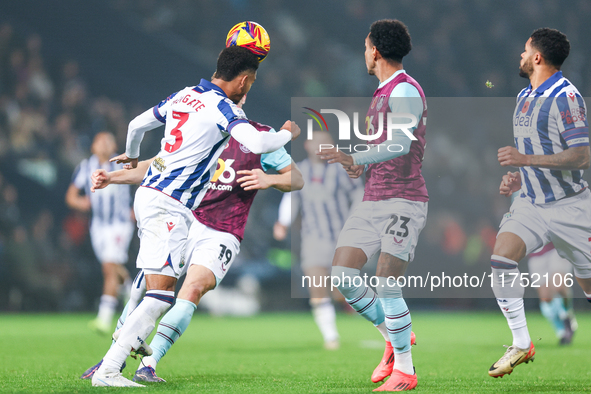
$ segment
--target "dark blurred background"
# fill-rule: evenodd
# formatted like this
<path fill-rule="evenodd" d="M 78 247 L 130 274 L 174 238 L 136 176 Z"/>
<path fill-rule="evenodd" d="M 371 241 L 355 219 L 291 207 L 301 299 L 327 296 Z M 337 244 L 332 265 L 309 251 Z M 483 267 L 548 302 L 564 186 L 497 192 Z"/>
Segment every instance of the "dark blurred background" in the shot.
<path fill-rule="evenodd" d="M 406 23 L 413 38 L 413 50 L 404 60 L 405 70 L 421 83 L 427 97 L 514 97 L 528 82 L 518 76 L 519 55 L 534 28 L 549 26 L 567 33 L 573 49 L 562 70 L 586 97 L 591 92 L 590 41 L 591 2 L 584 0 L 558 1 L 429 0 L 365 1 L 352 0 L 298 1 L 274 0 L 114 0 L 4 1 L 0 2 L 0 311 L 38 310 L 59 311 L 93 310 L 102 288 L 101 270 L 89 244 L 88 217 L 68 210 L 63 199 L 75 166 L 90 154 L 90 143 L 96 133 L 105 129 L 115 133 L 122 152 L 129 121 L 170 94 L 212 76 L 217 55 L 223 47 L 228 29 L 242 20 L 253 20 L 265 26 L 271 38 L 271 52 L 261 67 L 245 108 L 250 118 L 279 128 L 290 115 L 290 97 L 339 96 L 371 97 L 379 81 L 366 73 L 363 55 L 364 41 L 373 20 L 396 17 Z M 454 129 L 428 127 L 424 172 L 431 198 L 428 221 L 419 244 L 415 261 L 439 261 L 443 267 L 476 267 L 479 272 L 489 271 L 489 259 L 498 224 L 509 203 L 498 195 L 499 176 L 505 172 L 496 161 L 496 149 L 512 144 L 511 113 L 506 113 L 508 128 L 486 135 L 471 125 Z M 306 301 L 290 299 L 288 288 L 290 271 L 283 252 L 292 245 L 273 241 L 271 232 L 281 194 L 269 189 L 255 200 L 240 258 L 225 284 L 231 285 L 246 272 L 259 281 L 263 310 L 306 308 Z M 142 145 L 142 159 L 158 152 L 162 128 L 148 133 Z M 438 306 L 485 307 L 483 300 L 438 300 Z M 132 242 L 128 267 L 134 272 L 138 238 Z M 293 146 L 294 159 L 302 160 L 301 140 Z M 415 300 L 419 305 L 434 306 L 433 300 Z M 495 309 L 497 303 L 486 300 Z"/>

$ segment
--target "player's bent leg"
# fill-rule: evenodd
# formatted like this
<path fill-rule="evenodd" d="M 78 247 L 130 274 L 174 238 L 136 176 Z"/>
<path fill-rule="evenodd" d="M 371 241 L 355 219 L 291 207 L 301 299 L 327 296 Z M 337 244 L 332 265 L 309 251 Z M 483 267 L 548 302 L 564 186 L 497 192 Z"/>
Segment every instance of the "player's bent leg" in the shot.
<path fill-rule="evenodd" d="M 525 289 L 521 284 L 518 263 L 526 254 L 526 244 L 518 235 L 508 232 L 503 232 L 498 235 L 491 259 L 491 266 L 493 277 L 493 289 L 497 302 L 507 321 L 513 335 L 513 343 L 501 358 L 491 366 L 488 372 L 490 376 L 497 377 L 510 374 L 515 366 L 534 358 L 535 352 L 528 330 L 523 301 Z"/>
<path fill-rule="evenodd" d="M 335 308 L 330 297 L 330 288 L 328 286 L 309 286 L 309 292 L 310 298 L 309 302 L 314 319 L 323 337 L 325 350 L 335 350 L 340 347 L 339 336 L 336 324 L 336 313 Z M 321 266 L 310 266 L 303 269 L 305 275 L 317 279 L 311 283 L 323 283 L 322 278 L 326 278 L 329 273 L 328 268 Z"/>
<path fill-rule="evenodd" d="M 143 300 L 133 313 L 129 315 L 119 334 L 116 344 L 111 347 L 103 359 L 103 363 L 95 373 L 92 379 L 94 385 L 107 385 L 103 382 L 110 379 L 116 383 L 123 379 L 128 380 L 121 376 L 120 369 L 123 363 L 133 350 L 139 351 L 142 347 L 146 350 L 145 355 L 150 355 L 151 351 L 144 341 L 154 329 L 155 323 L 174 302 L 174 288 L 176 284 L 176 278 L 171 276 L 146 274 L 146 285 L 148 290 Z"/>
<path fill-rule="evenodd" d="M 191 264 L 188 269 L 186 278 L 180 291 L 175 304 L 163 317 L 158 326 L 157 332 L 150 344 L 153 354 L 143 358 L 134 377 L 134 381 L 155 382 L 164 382 L 164 379 L 157 376 L 155 371 L 158 363 L 171 347 L 185 331 L 189 325 L 194 312 L 202 296 L 215 287 L 217 282 L 216 278 L 210 269 L 204 266 Z"/>
<path fill-rule="evenodd" d="M 391 378 L 383 385 L 379 387 L 380 391 L 409 390 L 415 387 L 417 382 L 412 361 L 411 346 L 412 323 L 409 310 L 402 296 L 402 290 L 395 279 L 403 275 L 409 263 L 387 253 L 381 253 L 377 268 L 378 282 L 377 289 L 385 314 L 385 321 L 394 355 L 394 363 Z"/>
<path fill-rule="evenodd" d="M 119 265 L 111 262 L 105 262 L 101 264 L 102 266 L 102 270 L 104 283 L 103 288 L 103 293 L 100 299 L 99 307 L 97 317 L 89 323 L 89 327 L 100 334 L 106 335 L 111 332 L 113 319 L 118 303 L 117 295 L 118 295 L 119 280 L 118 271 Z"/>

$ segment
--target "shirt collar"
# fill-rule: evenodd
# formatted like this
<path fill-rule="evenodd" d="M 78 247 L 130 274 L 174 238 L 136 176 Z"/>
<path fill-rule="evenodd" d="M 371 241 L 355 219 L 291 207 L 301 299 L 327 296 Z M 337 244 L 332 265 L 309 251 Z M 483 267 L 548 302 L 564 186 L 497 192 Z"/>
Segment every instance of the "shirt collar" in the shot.
<path fill-rule="evenodd" d="M 214 90 L 220 93 L 225 97 L 227 97 L 226 93 L 220 87 L 213 83 L 204 79 L 201 79 L 199 85 L 204 91 Z"/>
<path fill-rule="evenodd" d="M 378 89 L 381 88 L 398 76 L 399 74 L 404 73 L 405 73 L 405 70 L 403 69 L 397 71 L 393 74 L 386 80 L 383 82 L 379 84 Z"/>
<path fill-rule="evenodd" d="M 542 83 L 539 87 L 535 89 L 536 92 L 541 93 L 545 91 L 553 85 L 560 79 L 563 77 L 562 72 L 563 71 L 558 71 L 555 73 Z M 528 85 L 528 90 L 532 92 L 532 89 L 531 82 L 529 86 Z"/>

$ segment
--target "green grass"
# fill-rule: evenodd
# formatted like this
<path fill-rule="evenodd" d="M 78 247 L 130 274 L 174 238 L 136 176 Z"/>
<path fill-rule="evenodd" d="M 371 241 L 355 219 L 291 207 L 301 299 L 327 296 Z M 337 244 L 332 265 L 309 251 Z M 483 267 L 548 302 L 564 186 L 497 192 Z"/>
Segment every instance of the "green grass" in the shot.
<path fill-rule="evenodd" d="M 383 352 L 381 337 L 366 321 L 355 315 L 339 315 L 338 321 L 342 342 L 341 350 L 331 352 L 323 350 L 320 336 L 309 314 L 265 314 L 252 318 L 216 318 L 201 314 L 194 316 L 191 326 L 158 366 L 158 374 L 168 380 L 166 384 L 152 385 L 142 391 L 157 392 L 268 393 L 369 393 L 376 386 L 369 379 Z M 487 368 L 502 355 L 505 349 L 501 345 L 510 343 L 510 333 L 501 313 L 450 313 L 414 312 L 412 318 L 418 344 L 413 349 L 413 357 L 419 379 L 416 392 L 431 393 L 560 393 L 591 392 L 590 349 L 591 314 L 579 314 L 579 331 L 572 346 L 564 348 L 559 347 L 550 327 L 539 314 L 529 313 L 528 321 L 537 351 L 535 362 L 517 367 L 513 374 L 500 379 L 493 379 L 487 376 Z M 55 315 L 0 315 L 0 393 L 45 392 L 68 393 L 128 391 L 136 389 L 92 388 L 90 382 L 77 379 L 83 371 L 100 360 L 111 342 L 89 331 L 87 325 L 92 315 Z M 132 377 L 138 362 L 130 358 L 124 376 Z"/>

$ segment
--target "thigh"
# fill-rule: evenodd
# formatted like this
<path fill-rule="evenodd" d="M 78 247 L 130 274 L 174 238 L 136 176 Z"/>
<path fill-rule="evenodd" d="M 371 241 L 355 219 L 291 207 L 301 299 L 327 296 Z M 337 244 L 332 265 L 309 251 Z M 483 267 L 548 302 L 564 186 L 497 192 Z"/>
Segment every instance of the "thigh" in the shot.
<path fill-rule="evenodd" d="M 525 246 L 525 250 L 524 255 L 527 255 L 540 249 L 550 241 L 548 225 L 546 221 L 541 213 L 542 209 L 527 201 L 523 198 L 516 198 L 510 208 L 510 212 L 506 213 L 501 221 L 494 254 L 498 254 L 504 257 L 509 257 L 496 252 L 500 239 L 500 235 L 504 233 L 510 233 L 514 234 L 522 240 Z"/>
<path fill-rule="evenodd" d="M 554 207 L 551 212 L 552 220 L 550 225 L 551 237 L 559 255 L 573 264 L 575 275 L 579 278 L 591 278 L 591 193 L 588 191 L 581 195 L 574 197 L 566 198 Z"/>
<path fill-rule="evenodd" d="M 378 215 L 374 213 L 376 220 L 376 227 L 381 228 L 381 232 L 380 237 L 382 254 L 386 253 L 402 261 L 410 262 L 413 260 L 415 251 L 419 236 L 426 223 L 428 206 L 426 202 L 418 202 L 401 199 L 393 199 L 380 202 L 376 206 L 380 216 L 378 221 Z"/>
<path fill-rule="evenodd" d="M 208 227 L 196 220 L 191 227 L 189 234 L 189 239 L 187 253 L 187 261 L 189 266 L 194 265 L 204 266 L 210 270 L 214 275 L 216 279 L 216 287 L 223 280 L 236 258 L 240 251 L 240 241 L 232 234 L 215 230 Z"/>
<path fill-rule="evenodd" d="M 336 247 L 335 258 L 332 265 L 344 265 L 334 263 L 338 253 L 340 262 L 349 257 L 359 260 L 357 254 L 351 255 L 351 249 L 358 249 L 364 252 L 365 260 L 363 264 L 380 249 L 380 236 L 379 232 L 374 225 L 372 214 L 374 202 L 365 201 L 357 205 L 357 206 L 346 222 L 339 235 Z M 345 249 L 350 251 L 346 253 L 343 253 Z M 340 253 L 338 249 L 342 249 Z"/>
<path fill-rule="evenodd" d="M 186 242 L 190 225 L 194 220 L 190 210 L 166 195 L 150 189 L 146 192 L 139 194 L 140 190 L 145 188 L 140 188 L 136 194 L 136 199 L 141 196 L 140 201 L 136 201 L 136 211 L 138 222 L 140 241 L 137 263 L 137 268 L 159 270 L 167 267 L 177 279 L 180 275 L 181 270 L 185 263 L 185 256 Z M 162 275 L 168 275 L 164 271 Z"/>

